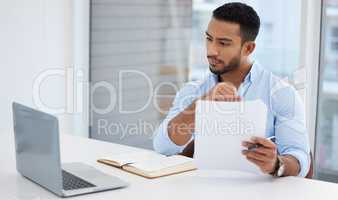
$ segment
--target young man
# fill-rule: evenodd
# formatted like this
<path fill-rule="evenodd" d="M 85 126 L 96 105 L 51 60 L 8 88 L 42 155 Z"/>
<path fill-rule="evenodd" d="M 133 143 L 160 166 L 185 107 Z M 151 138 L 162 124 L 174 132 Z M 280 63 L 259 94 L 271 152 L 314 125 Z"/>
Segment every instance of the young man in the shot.
<path fill-rule="evenodd" d="M 305 176 L 308 172 L 310 163 L 308 135 L 305 126 L 305 117 L 301 99 L 294 88 L 264 69 L 256 62 L 251 62 L 249 58 L 256 46 L 255 41 L 259 31 L 260 23 L 259 17 L 252 7 L 241 3 L 227 3 L 213 11 L 213 16 L 209 23 L 206 35 L 207 56 L 211 73 L 204 82 L 197 84 L 192 83 L 187 85 L 179 91 L 167 116 L 160 126 L 154 139 L 154 148 L 157 152 L 168 155 L 181 153 L 187 146 L 193 142 L 194 134 L 195 102 L 200 99 L 206 99 L 216 101 L 233 101 L 261 99 L 266 105 L 268 109 L 268 119 L 266 137 L 276 136 L 276 144 L 265 138 L 255 137 L 248 141 L 243 141 L 242 146 L 248 147 L 254 144 L 262 145 L 254 151 L 243 151 L 242 154 L 251 162 L 258 166 L 262 172 L 278 176 Z"/>

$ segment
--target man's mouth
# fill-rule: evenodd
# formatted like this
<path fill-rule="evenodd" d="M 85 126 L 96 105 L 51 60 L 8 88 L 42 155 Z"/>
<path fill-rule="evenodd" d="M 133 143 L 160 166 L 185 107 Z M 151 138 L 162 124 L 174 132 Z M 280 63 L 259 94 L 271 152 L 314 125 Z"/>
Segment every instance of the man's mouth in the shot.
<path fill-rule="evenodd" d="M 211 59 L 210 57 L 209 61 L 209 64 L 213 66 L 218 65 L 216 64 L 220 64 L 223 62 L 217 59 Z"/>

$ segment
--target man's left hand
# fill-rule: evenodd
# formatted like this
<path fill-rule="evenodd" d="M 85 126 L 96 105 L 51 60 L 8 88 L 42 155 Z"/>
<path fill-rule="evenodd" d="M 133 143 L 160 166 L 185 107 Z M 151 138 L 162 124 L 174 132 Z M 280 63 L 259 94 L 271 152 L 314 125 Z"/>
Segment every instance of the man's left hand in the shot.
<path fill-rule="evenodd" d="M 253 137 L 248 141 L 244 141 L 242 142 L 242 146 L 248 148 L 254 145 L 259 145 L 259 147 L 258 147 L 253 150 L 243 150 L 242 153 L 248 160 L 258 166 L 263 173 L 272 173 L 275 171 L 277 162 L 277 148 L 276 144 L 269 140 L 265 138 L 259 137 Z"/>

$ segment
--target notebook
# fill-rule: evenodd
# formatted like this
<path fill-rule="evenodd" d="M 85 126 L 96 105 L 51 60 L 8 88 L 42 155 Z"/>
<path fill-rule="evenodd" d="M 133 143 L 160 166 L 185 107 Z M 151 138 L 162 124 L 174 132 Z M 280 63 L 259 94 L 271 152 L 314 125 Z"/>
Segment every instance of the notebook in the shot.
<path fill-rule="evenodd" d="M 169 157 L 153 152 L 145 152 L 139 153 L 129 153 L 117 155 L 114 155 L 108 158 L 104 158 L 97 160 L 98 162 L 115 167 L 119 168 L 123 170 L 143 177 L 151 179 L 166 176 L 180 173 L 197 169 L 194 163 L 192 158 L 187 157 L 179 155 L 174 155 Z"/>

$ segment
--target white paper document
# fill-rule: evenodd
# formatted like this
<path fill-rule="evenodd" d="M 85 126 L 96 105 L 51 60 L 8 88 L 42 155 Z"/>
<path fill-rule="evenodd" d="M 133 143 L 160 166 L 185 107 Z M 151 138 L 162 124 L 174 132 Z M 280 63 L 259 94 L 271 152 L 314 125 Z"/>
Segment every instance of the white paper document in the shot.
<path fill-rule="evenodd" d="M 260 100 L 236 102 L 204 101 L 197 101 L 195 116 L 195 147 L 194 158 L 198 168 L 201 169 L 221 169 L 261 173 L 257 167 L 246 159 L 241 152 L 244 148 L 241 144 L 243 140 L 247 140 L 254 136 L 265 137 L 265 133 L 267 117 L 267 109 L 265 104 Z"/>

